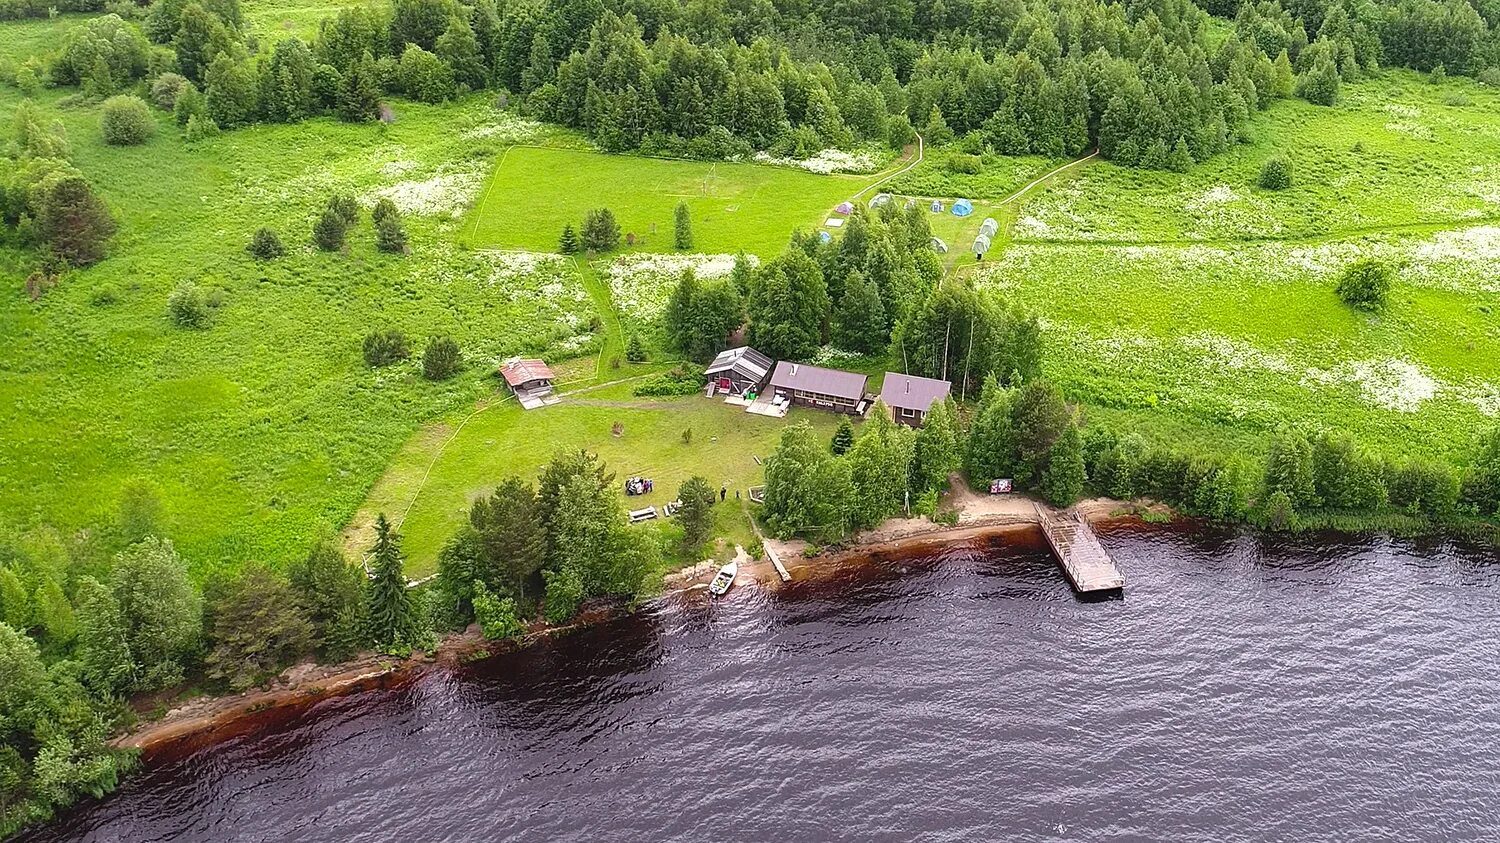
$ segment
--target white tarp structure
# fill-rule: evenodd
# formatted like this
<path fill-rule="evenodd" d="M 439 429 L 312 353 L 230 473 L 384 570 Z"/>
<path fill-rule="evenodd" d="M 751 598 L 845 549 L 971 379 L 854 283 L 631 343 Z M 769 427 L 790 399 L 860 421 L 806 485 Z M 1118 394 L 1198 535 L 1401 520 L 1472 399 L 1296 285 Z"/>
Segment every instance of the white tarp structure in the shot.
<path fill-rule="evenodd" d="M 887 193 L 879 193 L 870 200 L 869 207 L 873 209 L 882 207 L 891 203 L 893 198 L 891 194 Z"/>
<path fill-rule="evenodd" d="M 949 251 L 948 245 L 941 239 L 937 237 L 932 237 L 930 245 L 934 252 L 942 254 Z"/>
<path fill-rule="evenodd" d="M 994 218 L 987 218 L 982 222 L 979 232 L 979 235 L 992 238 L 998 233 L 998 224 Z"/>
<path fill-rule="evenodd" d="M 981 255 L 987 252 L 991 246 L 991 238 L 981 233 L 974 242 L 973 250 L 976 254 Z"/>

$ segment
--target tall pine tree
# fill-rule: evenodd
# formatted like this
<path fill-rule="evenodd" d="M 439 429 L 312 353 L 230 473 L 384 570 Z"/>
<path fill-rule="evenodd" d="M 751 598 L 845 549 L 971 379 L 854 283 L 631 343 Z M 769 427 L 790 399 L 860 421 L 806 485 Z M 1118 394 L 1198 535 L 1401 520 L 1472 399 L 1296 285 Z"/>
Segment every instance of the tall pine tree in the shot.
<path fill-rule="evenodd" d="M 377 539 L 372 551 L 372 577 L 367 587 L 367 619 L 371 639 L 384 650 L 397 652 L 418 646 L 422 641 L 417 609 L 410 596 L 404 571 L 404 562 L 399 546 L 400 537 L 394 531 L 383 513 L 378 516 L 376 524 Z"/>

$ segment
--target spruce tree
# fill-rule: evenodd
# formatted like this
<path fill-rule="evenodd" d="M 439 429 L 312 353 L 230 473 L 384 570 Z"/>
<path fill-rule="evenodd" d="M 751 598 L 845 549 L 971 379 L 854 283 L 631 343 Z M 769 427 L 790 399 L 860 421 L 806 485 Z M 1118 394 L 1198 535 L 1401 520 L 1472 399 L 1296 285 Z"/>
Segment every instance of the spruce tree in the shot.
<path fill-rule="evenodd" d="M 594 252 L 608 252 L 618 247 L 621 234 L 618 224 L 611 210 L 606 207 L 588 211 L 583 228 L 582 243 L 585 248 Z"/>
<path fill-rule="evenodd" d="M 247 247 L 247 251 L 254 257 L 260 260 L 271 260 L 283 256 L 287 251 L 274 231 L 266 227 L 262 227 L 256 231 Z"/>
<path fill-rule="evenodd" d="M 359 59 L 350 66 L 340 81 L 337 97 L 337 111 L 340 118 L 347 122 L 368 122 L 378 117 L 380 91 L 376 64 L 368 50 Z"/>
<path fill-rule="evenodd" d="M 378 646 L 388 651 L 404 651 L 420 644 L 420 627 L 417 609 L 410 595 L 404 571 L 404 562 L 399 546 L 400 540 L 383 513 L 378 516 L 376 524 L 377 538 L 370 562 L 372 573 L 366 592 L 367 619 L 370 637 Z"/>
<path fill-rule="evenodd" d="M 641 363 L 647 361 L 647 354 L 639 335 L 633 333 L 628 340 L 626 351 L 626 360 L 632 363 Z"/>
<path fill-rule="evenodd" d="M 679 251 L 687 251 L 693 249 L 693 236 L 688 206 L 685 201 L 680 201 L 677 205 L 674 212 L 674 247 Z"/>
<path fill-rule="evenodd" d="M 1082 495 L 1086 478 L 1081 439 L 1076 422 L 1070 421 L 1051 448 L 1047 465 L 1042 474 L 1041 492 L 1048 501 L 1057 506 L 1071 506 Z"/>
<path fill-rule="evenodd" d="M 348 224 L 335 208 L 330 207 L 325 209 L 313 227 L 313 240 L 318 247 L 325 251 L 336 251 L 344 247 Z"/>
<path fill-rule="evenodd" d="M 407 249 L 406 235 L 398 215 L 391 214 L 382 217 L 375 222 L 376 238 L 376 246 L 380 251 L 395 254 L 404 254 Z"/>
<path fill-rule="evenodd" d="M 567 223 L 564 228 L 560 237 L 559 244 L 559 253 L 566 255 L 572 255 L 580 252 L 580 243 L 572 225 Z"/>
<path fill-rule="evenodd" d="M 853 425 L 847 415 L 842 415 L 831 442 L 831 452 L 838 457 L 847 453 L 854 443 L 855 435 Z"/>

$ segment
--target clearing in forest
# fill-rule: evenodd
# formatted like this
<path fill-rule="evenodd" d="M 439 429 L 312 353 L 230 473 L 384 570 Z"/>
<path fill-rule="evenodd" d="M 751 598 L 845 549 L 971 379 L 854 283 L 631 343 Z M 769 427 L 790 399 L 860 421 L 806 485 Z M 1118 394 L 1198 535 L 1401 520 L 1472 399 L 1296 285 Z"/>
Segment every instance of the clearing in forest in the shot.
<path fill-rule="evenodd" d="M 745 252 L 770 257 L 780 252 L 795 229 L 818 226 L 832 209 L 873 179 L 868 175 L 821 175 L 788 168 L 743 163 L 686 161 L 611 155 L 578 150 L 516 146 L 503 154 L 462 230 L 469 246 L 556 251 L 562 227 L 571 223 L 578 230 L 589 209 L 611 208 L 624 234 L 636 235 L 636 248 L 649 251 L 673 251 L 673 212 L 679 201 L 686 201 L 691 212 L 695 252 Z"/>

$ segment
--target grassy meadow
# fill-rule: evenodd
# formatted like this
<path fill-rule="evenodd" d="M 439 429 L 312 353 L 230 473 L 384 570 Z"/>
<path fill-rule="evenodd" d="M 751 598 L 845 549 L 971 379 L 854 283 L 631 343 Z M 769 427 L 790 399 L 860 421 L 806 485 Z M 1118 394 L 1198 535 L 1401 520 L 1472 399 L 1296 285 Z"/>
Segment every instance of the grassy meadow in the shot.
<path fill-rule="evenodd" d="M 1018 207 L 1009 247 L 975 272 L 978 279 L 1042 313 L 1053 350 L 1045 370 L 1096 417 L 1157 436 L 1217 440 L 1227 446 L 1259 447 L 1266 431 L 1289 420 L 1345 428 L 1388 452 L 1456 456 L 1500 411 L 1500 231 L 1487 222 L 1500 214 L 1500 144 L 1499 95 L 1468 80 L 1432 86 L 1413 73 L 1394 73 L 1347 88 L 1344 103 L 1332 109 L 1282 102 L 1255 119 L 1254 142 L 1181 174 L 1136 171 L 1094 161 L 1039 187 Z M 1332 291 L 1341 268 L 1362 257 L 1378 257 L 1398 267 L 1398 283 L 1385 314 L 1367 315 L 1345 306 Z M 1261 162 L 1277 151 L 1293 160 L 1295 184 L 1281 193 L 1262 190 L 1253 184 Z"/>
<path fill-rule="evenodd" d="M 89 269 L 69 273 L 39 301 L 29 302 L 20 286 L 32 257 L 12 247 L 0 248 L 6 291 L 0 305 L 0 462 L 0 522 L 22 527 L 42 520 L 70 530 L 111 517 L 125 488 L 145 483 L 161 500 L 161 526 L 199 567 L 258 559 L 279 563 L 303 551 L 316 534 L 344 525 L 397 449 L 424 421 L 493 394 L 492 363 L 515 353 L 587 354 L 599 341 L 589 327 L 599 309 L 574 264 L 471 251 L 456 244 L 456 226 L 509 132 L 531 130 L 479 100 L 439 108 L 398 103 L 396 124 L 352 126 L 325 119 L 294 126 L 258 126 L 188 145 L 163 114 L 157 136 L 141 147 L 108 147 L 100 141 L 97 106 L 73 104 L 49 90 L 40 106 L 66 126 L 76 164 L 89 176 L 122 223 L 108 259 Z M 411 253 L 397 258 L 376 252 L 367 214 L 342 253 L 321 253 L 310 244 L 310 226 L 328 195 L 347 190 L 368 204 L 386 194 L 405 210 Z M 362 337 L 376 327 L 405 331 L 418 357 L 428 336 L 452 335 L 470 364 L 460 378 L 436 385 L 420 378 L 418 361 L 372 372 L 359 356 Z M 184 280 L 223 299 L 206 331 L 183 330 L 168 319 L 165 299 Z M 263 224 L 277 230 L 291 254 L 260 264 L 243 251 L 252 232 Z M 7 125 L 20 95 L 0 86 L 0 125 Z"/>
<path fill-rule="evenodd" d="M 464 241 L 477 248 L 513 248 L 554 251 L 563 227 L 571 223 L 577 231 L 589 209 L 608 207 L 614 212 L 623 233 L 635 235 L 636 250 L 660 252 L 673 251 L 674 209 L 680 201 L 688 204 L 693 225 L 694 251 L 711 253 L 740 251 L 770 257 L 781 251 L 794 229 L 818 226 L 836 206 L 872 180 L 869 176 L 819 175 L 790 168 L 741 163 L 682 161 L 602 154 L 585 150 L 518 146 L 505 152 L 464 226 Z"/>

